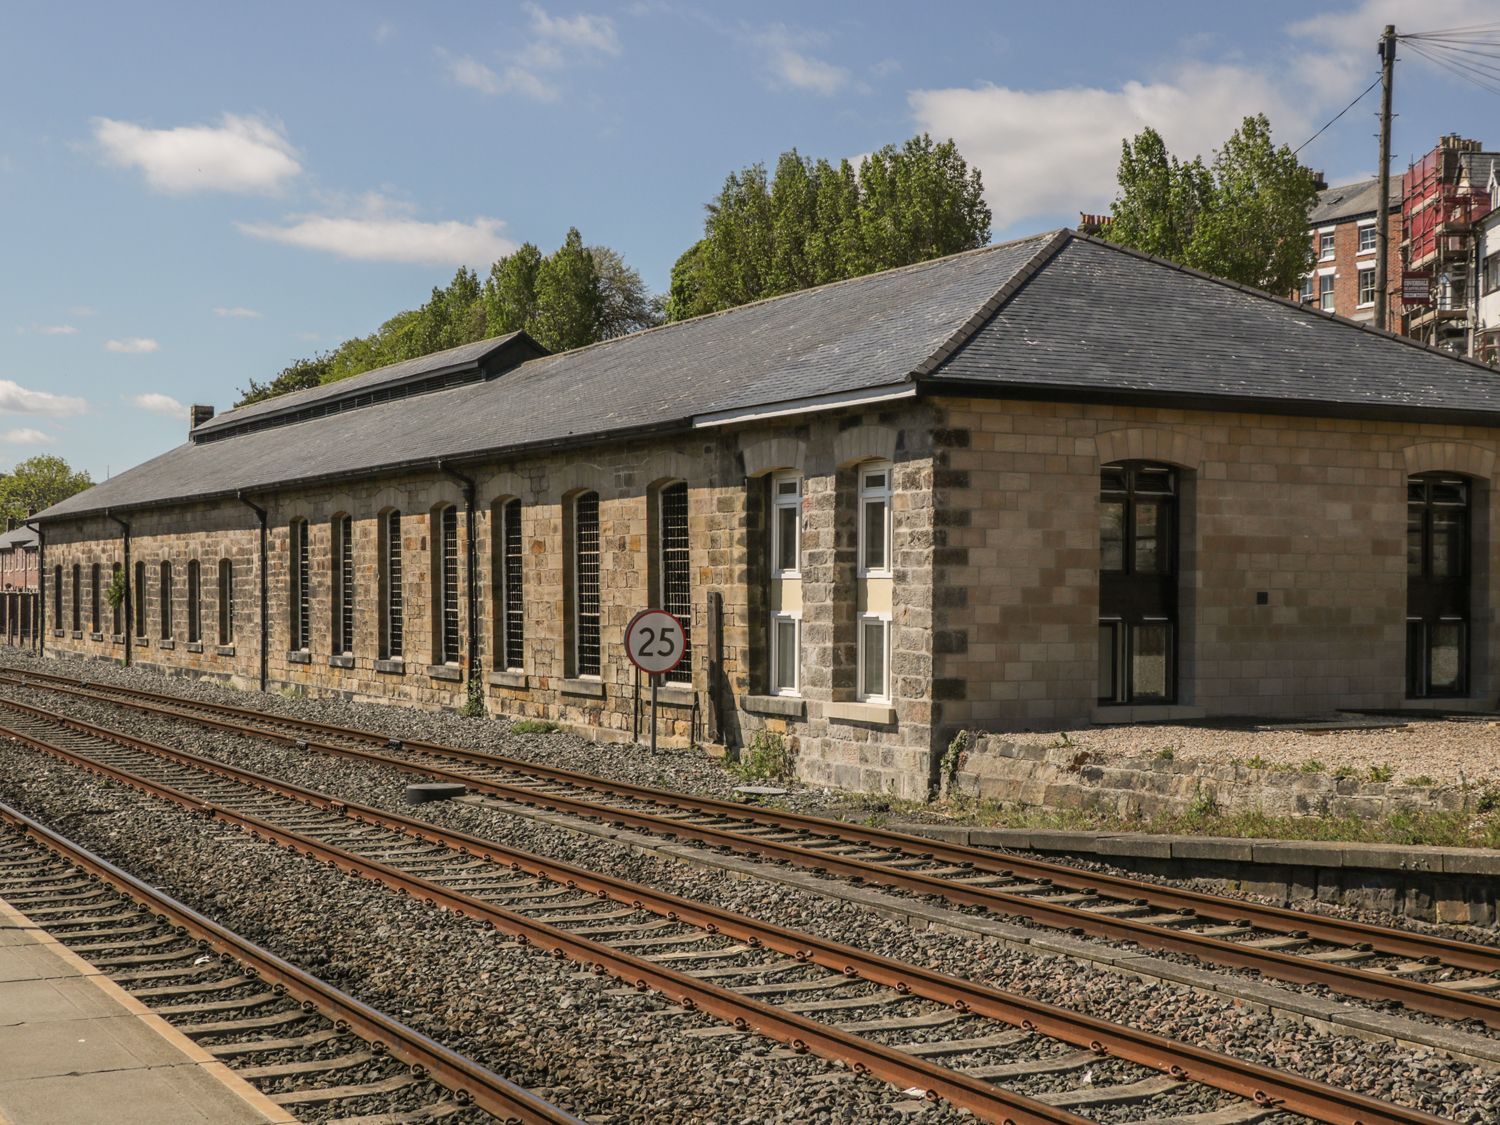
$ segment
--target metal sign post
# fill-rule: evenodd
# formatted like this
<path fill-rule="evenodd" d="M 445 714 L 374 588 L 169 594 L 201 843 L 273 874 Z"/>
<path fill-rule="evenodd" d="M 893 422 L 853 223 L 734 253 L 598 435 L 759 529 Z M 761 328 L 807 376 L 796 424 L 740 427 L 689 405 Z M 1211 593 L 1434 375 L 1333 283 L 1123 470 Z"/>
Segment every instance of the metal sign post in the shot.
<path fill-rule="evenodd" d="M 682 660 L 685 654 L 683 626 L 677 618 L 663 610 L 649 609 L 637 613 L 626 626 L 625 635 L 627 656 L 635 666 L 650 677 L 651 689 L 650 748 L 654 754 L 657 744 L 657 719 L 658 687 L 661 676 L 675 668 Z"/>

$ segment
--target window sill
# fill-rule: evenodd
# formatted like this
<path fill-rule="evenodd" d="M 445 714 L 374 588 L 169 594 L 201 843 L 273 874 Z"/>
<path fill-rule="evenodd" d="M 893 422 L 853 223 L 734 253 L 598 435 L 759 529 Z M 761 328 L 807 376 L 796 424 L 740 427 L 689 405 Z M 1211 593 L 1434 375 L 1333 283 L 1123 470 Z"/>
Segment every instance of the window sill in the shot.
<path fill-rule="evenodd" d="M 102 642 L 104 639 L 104 634 L 101 632 L 91 632 L 89 635 L 89 639 L 94 642 Z"/>
<path fill-rule="evenodd" d="M 134 640 L 134 646 L 140 648 L 148 648 L 150 644 L 149 638 L 137 636 Z"/>
<path fill-rule="evenodd" d="M 58 638 L 63 638 L 66 632 L 62 629 L 54 628 L 51 632 L 53 637 Z"/>
<path fill-rule="evenodd" d="M 462 682 L 462 670 L 457 666 L 444 664 L 427 666 L 427 675 L 432 679 L 450 682 Z"/>
<path fill-rule="evenodd" d="M 829 721 L 859 723 L 877 725 L 893 725 L 896 721 L 896 711 L 893 705 L 881 703 L 851 702 L 825 703 L 822 709 L 824 718 Z"/>
<path fill-rule="evenodd" d="M 126 639 L 124 634 L 113 634 L 110 638 L 111 643 L 117 645 L 123 645 Z"/>
<path fill-rule="evenodd" d="M 175 649 L 175 639 L 163 639 L 158 642 L 158 647 L 163 650 L 171 650 Z"/>
<path fill-rule="evenodd" d="M 221 645 L 215 647 L 215 656 L 232 657 L 236 655 L 236 649 L 234 645 Z"/>
<path fill-rule="evenodd" d="M 764 695 L 751 695 L 742 697 L 743 710 L 753 713 L 799 719 L 806 718 L 806 700 L 798 696 Z"/>
<path fill-rule="evenodd" d="M 83 632 L 80 630 L 70 630 L 70 639 L 75 640 L 83 640 Z"/>
<path fill-rule="evenodd" d="M 889 580 L 894 578 L 894 572 L 890 569 L 877 569 L 866 570 L 864 569 L 857 570 L 856 578 L 863 580 L 868 579 Z"/>
<path fill-rule="evenodd" d="M 1373 309 L 1375 303 L 1373 300 L 1368 302 L 1361 302 L 1356 305 L 1356 309 Z"/>
<path fill-rule="evenodd" d="M 329 667 L 345 669 L 352 669 L 354 666 L 354 657 L 351 655 L 330 655 L 327 661 Z"/>
<path fill-rule="evenodd" d="M 185 646 L 187 652 L 202 653 L 204 650 L 204 645 L 200 642 L 187 642 Z"/>
<path fill-rule="evenodd" d="M 523 672 L 513 671 L 496 671 L 487 674 L 487 683 L 492 686 L 516 689 L 529 689 L 531 684 L 529 675 Z"/>
<path fill-rule="evenodd" d="M 379 659 L 374 662 L 374 671 L 381 674 L 404 675 L 405 671 L 404 661 L 400 659 Z"/>
<path fill-rule="evenodd" d="M 678 707 L 691 707 L 695 699 L 695 692 L 691 686 L 679 684 L 670 685 L 662 684 L 657 689 L 657 703 L 664 705 Z M 650 699 L 649 690 L 643 688 L 643 699 Z"/>
<path fill-rule="evenodd" d="M 311 654 L 307 651 L 290 651 L 286 653 L 286 661 L 290 664 L 311 664 Z"/>
<path fill-rule="evenodd" d="M 602 680 L 590 678 L 563 679 L 560 683 L 559 690 L 561 694 L 566 695 L 603 699 L 606 693 L 604 684 Z"/>

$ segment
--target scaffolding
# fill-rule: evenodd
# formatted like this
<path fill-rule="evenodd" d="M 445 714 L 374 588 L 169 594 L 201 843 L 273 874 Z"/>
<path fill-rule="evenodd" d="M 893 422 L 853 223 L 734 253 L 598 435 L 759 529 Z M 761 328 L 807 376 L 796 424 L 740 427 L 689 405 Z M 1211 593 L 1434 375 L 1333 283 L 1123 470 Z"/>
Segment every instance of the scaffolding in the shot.
<path fill-rule="evenodd" d="M 1409 168 L 1402 181 L 1402 257 L 1405 279 L 1430 278 L 1428 303 L 1404 300 L 1405 333 L 1425 342 L 1468 354 L 1471 350 L 1472 311 L 1470 305 L 1476 270 L 1477 222 L 1492 209 L 1488 183 L 1472 183 L 1465 158 L 1481 153 L 1481 143 L 1452 134 L 1441 137 L 1437 146 Z"/>

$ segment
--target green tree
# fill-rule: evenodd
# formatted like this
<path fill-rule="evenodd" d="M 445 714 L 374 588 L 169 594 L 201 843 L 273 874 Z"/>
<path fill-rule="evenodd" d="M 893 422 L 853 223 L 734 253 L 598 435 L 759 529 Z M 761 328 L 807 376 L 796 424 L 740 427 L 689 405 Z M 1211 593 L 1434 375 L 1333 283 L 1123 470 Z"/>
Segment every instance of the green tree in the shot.
<path fill-rule="evenodd" d="M 598 339 L 611 339 L 661 324 L 663 320 L 664 299 L 650 294 L 637 270 L 627 264 L 619 253 L 606 246 L 589 247 L 589 252 L 593 259 L 600 293 L 600 308 L 598 330 Z"/>
<path fill-rule="evenodd" d="M 528 241 L 514 252 L 493 263 L 482 294 L 489 334 L 500 335 L 523 330 L 536 316 L 536 279 L 544 258 L 538 247 Z"/>
<path fill-rule="evenodd" d="M 1112 219 L 1102 232 L 1107 239 L 1237 282 L 1276 293 L 1292 292 L 1312 263 L 1312 251 L 1305 219 L 1318 194 L 1312 172 L 1299 164 L 1287 146 L 1274 147 L 1265 115 L 1246 117 L 1206 167 L 1200 157 L 1184 162 L 1169 154 L 1160 135 L 1150 128 L 1123 144 L 1118 177 L 1120 193 L 1112 206 Z"/>
<path fill-rule="evenodd" d="M 529 332 L 543 347 L 556 352 L 583 346 L 599 339 L 603 301 L 594 257 L 584 245 L 576 228 L 570 228 L 563 245 L 540 264 L 536 279 L 537 312 L 533 322 L 527 326 Z"/>
<path fill-rule="evenodd" d="M 979 247 L 989 240 L 991 219 L 978 170 L 970 169 L 951 140 L 939 144 L 923 133 L 898 148 L 888 145 L 863 160 L 857 173 L 850 162 L 813 161 L 792 150 L 781 155 L 772 180 L 760 163 L 731 174 L 717 197 L 707 205 L 703 238 L 683 254 L 674 266 L 666 313 L 670 321 L 731 307 L 762 298 Z"/>
<path fill-rule="evenodd" d="M 86 471 L 73 471 L 64 458 L 48 455 L 39 455 L 17 464 L 10 474 L 0 477 L 0 513 L 7 519 L 22 520 L 32 513 L 47 508 L 91 486 L 94 482 Z"/>

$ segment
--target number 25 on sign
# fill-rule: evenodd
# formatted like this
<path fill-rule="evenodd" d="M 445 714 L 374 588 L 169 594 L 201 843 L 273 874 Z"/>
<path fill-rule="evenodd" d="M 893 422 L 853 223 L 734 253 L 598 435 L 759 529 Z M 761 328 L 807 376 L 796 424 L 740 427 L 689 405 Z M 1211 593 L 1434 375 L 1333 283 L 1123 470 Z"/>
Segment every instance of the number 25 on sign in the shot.
<path fill-rule="evenodd" d="M 663 610 L 649 609 L 637 613 L 627 625 L 625 638 L 627 654 L 632 663 L 651 677 L 651 751 L 656 751 L 657 719 L 657 690 L 660 676 L 676 667 L 682 660 L 685 652 L 683 626 L 677 618 Z"/>

